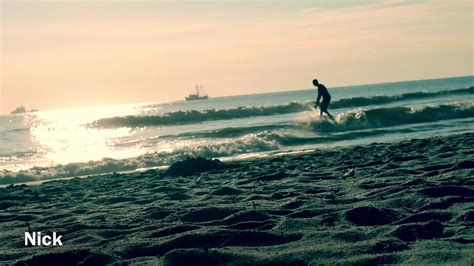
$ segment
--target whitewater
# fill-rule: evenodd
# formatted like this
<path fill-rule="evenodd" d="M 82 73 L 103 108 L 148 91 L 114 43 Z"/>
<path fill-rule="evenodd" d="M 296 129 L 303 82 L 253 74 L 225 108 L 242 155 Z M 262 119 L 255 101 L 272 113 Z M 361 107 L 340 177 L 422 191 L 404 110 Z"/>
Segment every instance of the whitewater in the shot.
<path fill-rule="evenodd" d="M 340 87 L 332 87 L 330 83 L 325 83 L 333 97 L 329 111 L 337 117 L 335 122 L 320 118 L 317 111 L 313 109 L 316 89 L 214 98 L 207 100 L 190 102 L 182 101 L 162 103 L 144 103 L 44 111 L 32 113 L 0 116 L 0 184 L 5 184 L 142 169 L 165 166 L 189 156 L 213 157 L 228 160 L 313 149 L 325 149 L 337 146 L 358 145 L 375 142 L 389 142 L 436 135 L 447 135 L 474 131 L 474 76 Z"/>

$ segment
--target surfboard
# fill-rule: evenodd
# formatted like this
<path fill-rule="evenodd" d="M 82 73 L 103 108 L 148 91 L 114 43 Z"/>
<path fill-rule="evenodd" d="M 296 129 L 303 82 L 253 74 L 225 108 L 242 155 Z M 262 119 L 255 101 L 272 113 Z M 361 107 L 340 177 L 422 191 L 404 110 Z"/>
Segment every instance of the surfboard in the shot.
<path fill-rule="evenodd" d="M 326 121 L 333 124 L 336 124 L 337 122 L 336 120 L 332 120 L 327 114 L 320 115 L 320 110 L 316 108 L 312 108 L 309 110 L 304 112 L 299 116 L 298 120 L 299 120 L 305 124 L 309 124 L 318 121 Z M 336 114 L 332 116 L 336 119 L 337 118 L 337 114 Z"/>

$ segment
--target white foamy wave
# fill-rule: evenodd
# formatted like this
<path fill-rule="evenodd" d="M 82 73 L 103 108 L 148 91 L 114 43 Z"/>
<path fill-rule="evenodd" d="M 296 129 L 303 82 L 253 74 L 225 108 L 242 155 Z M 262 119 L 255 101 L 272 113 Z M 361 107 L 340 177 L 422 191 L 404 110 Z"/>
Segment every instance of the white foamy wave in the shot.
<path fill-rule="evenodd" d="M 334 121 L 330 121 L 326 119 L 314 118 L 314 120 L 309 120 L 307 116 L 302 123 L 311 130 L 319 132 L 337 132 L 364 129 L 395 126 L 406 124 L 421 123 L 463 118 L 474 117 L 474 105 L 470 103 L 458 103 L 455 104 L 432 106 L 421 108 L 398 107 L 378 108 L 366 110 L 354 110 L 338 114 Z"/>
<path fill-rule="evenodd" d="M 50 167 L 35 167 L 30 169 L 17 172 L 11 172 L 5 171 L 0 174 L 0 184 L 8 184 L 60 178 L 91 175 L 125 171 L 169 165 L 174 162 L 185 158 L 198 156 L 211 158 L 214 157 L 225 157 L 239 154 L 274 150 L 278 149 L 279 145 L 278 141 L 269 139 L 263 134 L 250 134 L 236 139 L 227 139 L 223 141 L 216 142 L 200 141 L 182 141 L 162 147 L 160 147 L 160 151 L 145 154 L 134 158 L 122 159 L 117 159 L 105 158 L 99 161 L 95 161 L 71 163 L 64 165 L 58 165 Z"/>
<path fill-rule="evenodd" d="M 156 144 L 155 152 L 128 159 L 116 159 L 106 158 L 98 161 L 78 162 L 48 167 L 37 167 L 17 172 L 11 172 L 5 171 L 0 174 L 0 184 L 4 184 L 69 177 L 108 173 L 169 165 L 174 162 L 189 157 L 201 156 L 209 158 L 224 157 L 231 157 L 244 154 L 280 150 L 284 147 L 330 142 L 365 137 L 369 134 L 381 134 L 389 132 L 393 133 L 394 126 L 474 117 L 474 103 L 457 103 L 446 105 L 431 106 L 420 108 L 399 107 L 377 108 L 365 110 L 357 109 L 339 114 L 334 122 L 319 118 L 316 112 L 310 112 L 300 121 L 292 124 L 249 127 L 250 128 L 240 127 L 216 131 L 202 132 L 197 139 L 191 138 L 180 139 L 168 138 Z M 339 132 L 336 134 L 325 134 L 329 132 Z M 240 135 L 239 131 L 246 132 Z"/>

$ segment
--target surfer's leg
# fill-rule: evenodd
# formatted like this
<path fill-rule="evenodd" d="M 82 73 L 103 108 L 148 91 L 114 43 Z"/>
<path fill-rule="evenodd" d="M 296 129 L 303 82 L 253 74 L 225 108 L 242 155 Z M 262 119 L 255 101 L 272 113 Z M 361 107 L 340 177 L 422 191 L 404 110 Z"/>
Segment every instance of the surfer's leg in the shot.
<path fill-rule="evenodd" d="M 331 118 L 329 119 L 335 120 L 333 116 L 326 110 L 323 111 Z"/>
<path fill-rule="evenodd" d="M 330 99 L 329 98 L 326 108 L 326 112 L 330 118 L 334 121 L 335 121 L 335 118 L 328 112 L 328 108 L 330 103 Z"/>
<path fill-rule="evenodd" d="M 324 113 L 322 112 L 327 113 L 327 111 L 328 101 L 324 99 L 323 100 L 321 103 L 320 108 L 320 116 L 324 115 L 322 114 Z"/>

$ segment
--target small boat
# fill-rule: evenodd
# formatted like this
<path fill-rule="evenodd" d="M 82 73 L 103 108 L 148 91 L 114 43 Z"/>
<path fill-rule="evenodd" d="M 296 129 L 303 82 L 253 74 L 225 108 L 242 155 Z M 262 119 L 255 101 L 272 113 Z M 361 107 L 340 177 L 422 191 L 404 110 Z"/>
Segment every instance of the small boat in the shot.
<path fill-rule="evenodd" d="M 32 109 L 28 110 L 22 105 L 18 107 L 12 111 L 11 110 L 11 114 L 19 114 L 23 113 L 34 112 L 39 111 L 36 109 Z"/>
<path fill-rule="evenodd" d="M 204 100 L 210 98 L 207 95 L 199 93 L 202 88 L 202 86 L 200 86 L 196 85 L 196 92 L 195 94 L 191 94 L 186 97 L 185 96 L 186 101 L 200 100 Z"/>

